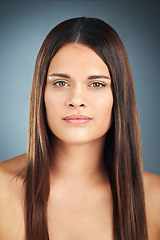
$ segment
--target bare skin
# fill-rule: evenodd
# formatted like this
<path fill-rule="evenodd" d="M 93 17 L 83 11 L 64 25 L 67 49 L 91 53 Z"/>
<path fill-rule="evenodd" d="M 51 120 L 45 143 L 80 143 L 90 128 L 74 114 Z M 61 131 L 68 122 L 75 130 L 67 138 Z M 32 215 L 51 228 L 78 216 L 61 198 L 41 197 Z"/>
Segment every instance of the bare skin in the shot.
<path fill-rule="evenodd" d="M 48 216 L 51 239 L 53 238 L 62 240 L 65 239 L 88 239 L 112 239 L 112 201 L 111 192 L 108 179 L 103 165 L 100 160 L 99 155 L 103 139 L 101 140 L 78 146 L 69 145 L 62 147 L 62 144 L 56 144 L 58 145 L 54 153 L 55 157 L 53 166 L 51 170 L 51 191 L 49 201 Z M 62 149 L 59 152 L 58 149 Z"/>
<path fill-rule="evenodd" d="M 78 191 L 76 187 L 78 180 L 75 182 L 68 182 L 64 188 L 62 188 L 62 181 L 56 181 L 54 193 L 52 187 L 49 201 L 48 214 L 49 227 L 51 238 L 53 237 L 57 240 L 77 240 L 81 239 L 88 240 L 93 239 L 108 240 L 112 240 L 112 201 L 110 189 L 108 184 L 104 182 L 95 187 L 82 189 L 80 186 L 80 181 Z M 15 174 L 24 167 L 26 166 L 26 156 L 25 154 L 0 163 L 0 235 L 0 239 L 5 240 L 24 240 L 23 196 L 24 189 L 21 178 L 15 178 Z M 151 240 L 159 240 L 160 238 L 160 176 L 148 172 L 144 172 L 144 185 L 145 189 L 148 226 L 149 238 Z"/>
<path fill-rule="evenodd" d="M 52 60 L 48 70 L 47 79 L 44 96 L 48 125 L 54 136 L 53 155 L 51 158 L 52 165 L 50 171 L 51 188 L 48 203 L 48 221 L 50 240 L 113 240 L 112 225 L 113 220 L 112 211 L 112 196 L 109 181 L 104 167 L 102 154 L 104 145 L 105 135 L 112 123 L 112 117 L 113 97 L 111 85 L 111 80 L 108 68 L 99 56 L 92 50 L 88 47 L 80 44 L 67 44 L 59 50 Z M 26 160 L 26 154 L 20 156 L 4 162 L 0 164 L 0 240 L 24 240 L 24 187 L 22 178 L 19 177 L 15 178 L 16 174 L 27 165 Z M 160 177 L 153 174 L 144 172 L 144 180 L 146 199 L 149 236 L 151 240 L 159 240 L 160 232 Z M 71 117 L 68 122 L 68 116 Z"/>

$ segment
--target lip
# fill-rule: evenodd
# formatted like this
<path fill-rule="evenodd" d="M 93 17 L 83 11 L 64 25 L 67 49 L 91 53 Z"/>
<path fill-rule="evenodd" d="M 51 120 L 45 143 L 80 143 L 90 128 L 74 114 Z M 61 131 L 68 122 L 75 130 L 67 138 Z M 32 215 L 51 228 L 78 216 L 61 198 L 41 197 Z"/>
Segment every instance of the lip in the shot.
<path fill-rule="evenodd" d="M 68 116 L 62 119 L 68 123 L 76 125 L 85 124 L 91 121 L 93 119 L 89 117 L 84 115 L 72 115 Z"/>

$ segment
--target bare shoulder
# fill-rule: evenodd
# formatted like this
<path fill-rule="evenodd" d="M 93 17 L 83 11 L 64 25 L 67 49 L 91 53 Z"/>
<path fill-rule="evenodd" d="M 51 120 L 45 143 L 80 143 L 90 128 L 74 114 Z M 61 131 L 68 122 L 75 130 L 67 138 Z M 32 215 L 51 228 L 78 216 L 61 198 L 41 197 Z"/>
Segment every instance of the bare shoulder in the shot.
<path fill-rule="evenodd" d="M 20 237 L 23 236 L 24 223 L 23 225 L 23 210 L 24 188 L 23 179 L 20 175 L 16 175 L 19 174 L 27 165 L 27 161 L 26 154 L 21 155 L 8 160 L 1 162 L 0 163 L 0 239 L 12 240 L 13 239 L 25 239 Z"/>
<path fill-rule="evenodd" d="M 144 172 L 143 175 L 144 183 L 145 197 L 146 205 L 146 209 L 147 215 L 148 225 L 150 236 L 157 236 L 154 238 L 152 237 L 151 239 L 155 239 L 160 240 L 160 217 L 160 176 L 149 172 Z"/>
<path fill-rule="evenodd" d="M 144 170 L 143 176 L 144 182 L 144 186 L 147 200 L 151 199 L 156 201 L 159 200 L 160 200 L 160 176 L 149 172 L 145 172 Z"/>
<path fill-rule="evenodd" d="M 14 173 L 13 174 L 26 166 L 27 162 L 27 158 L 25 153 L 23 154 L 10 159 L 0 162 L 0 174 L 10 174 Z"/>
<path fill-rule="evenodd" d="M 27 161 L 26 154 L 23 154 L 16 157 L 0 162 L 0 202 L 1 204 L 5 197 L 6 196 L 10 197 L 9 194 L 11 194 L 13 191 L 14 188 L 15 190 L 22 185 L 22 178 L 17 175 L 21 176 L 20 173 L 27 165 Z"/>
<path fill-rule="evenodd" d="M 156 174 L 149 172 L 144 171 L 143 174 L 144 185 L 146 189 L 147 190 L 151 190 L 155 191 L 156 189 L 158 192 L 158 188 L 160 191 L 160 176 Z M 150 188 L 152 185 L 152 189 Z"/>
<path fill-rule="evenodd" d="M 13 189 L 15 189 L 15 190 L 22 185 L 22 178 L 20 173 L 24 171 L 23 170 L 27 165 L 27 159 L 26 154 L 23 154 L 18 156 L 2 162 L 0 162 L 0 204 L 5 197 L 6 196 L 10 197 L 7 195 L 13 193 Z"/>

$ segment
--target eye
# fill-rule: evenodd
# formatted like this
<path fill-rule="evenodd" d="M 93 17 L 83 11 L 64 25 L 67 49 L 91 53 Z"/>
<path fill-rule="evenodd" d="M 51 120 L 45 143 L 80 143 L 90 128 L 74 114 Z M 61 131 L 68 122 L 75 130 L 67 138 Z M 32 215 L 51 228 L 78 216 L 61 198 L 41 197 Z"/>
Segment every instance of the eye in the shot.
<path fill-rule="evenodd" d="M 61 88 L 64 87 L 69 86 L 69 84 L 64 81 L 57 81 L 53 83 L 53 86 Z"/>
<path fill-rule="evenodd" d="M 106 84 L 98 82 L 94 82 L 90 84 L 91 87 L 98 88 L 105 87 L 106 85 Z"/>

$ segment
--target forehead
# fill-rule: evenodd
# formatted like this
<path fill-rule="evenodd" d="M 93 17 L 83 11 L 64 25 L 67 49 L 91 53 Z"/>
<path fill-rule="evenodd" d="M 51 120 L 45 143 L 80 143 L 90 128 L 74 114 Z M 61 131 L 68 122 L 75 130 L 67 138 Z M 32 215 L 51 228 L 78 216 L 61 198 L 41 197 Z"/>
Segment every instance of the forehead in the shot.
<path fill-rule="evenodd" d="M 86 72 L 90 72 L 95 74 L 97 70 L 97 72 L 103 74 L 101 73 L 109 74 L 109 71 L 107 66 L 94 50 L 92 50 L 89 46 L 77 43 L 71 43 L 64 45 L 55 55 L 50 62 L 49 71 L 63 71 L 61 72 L 71 71 Z"/>

